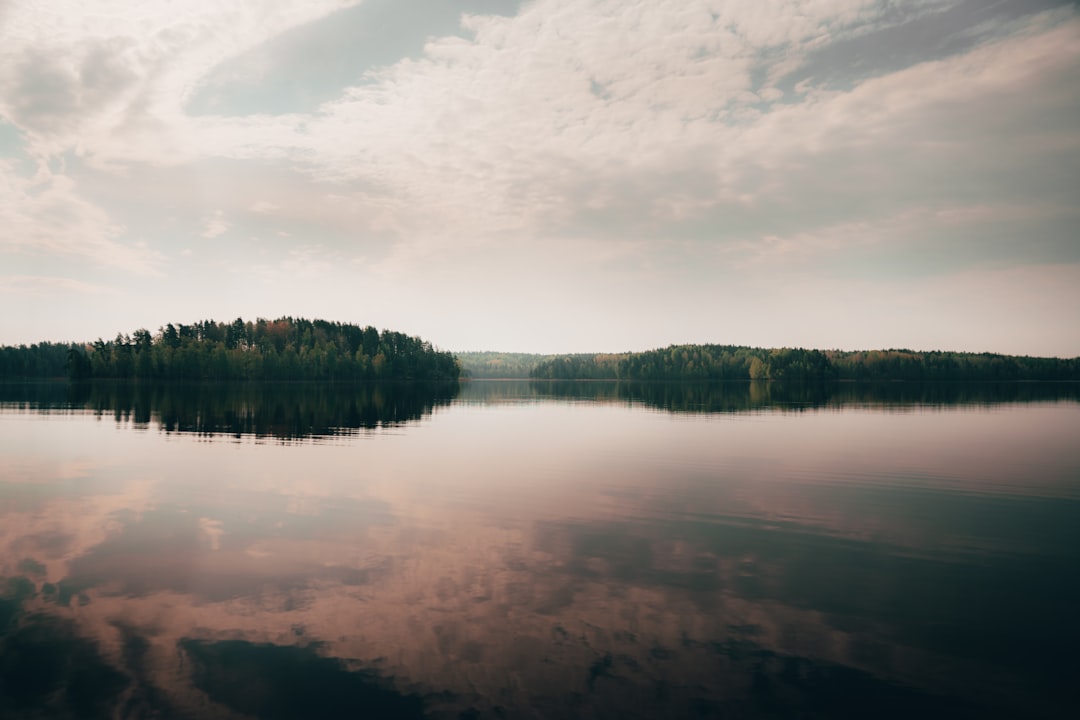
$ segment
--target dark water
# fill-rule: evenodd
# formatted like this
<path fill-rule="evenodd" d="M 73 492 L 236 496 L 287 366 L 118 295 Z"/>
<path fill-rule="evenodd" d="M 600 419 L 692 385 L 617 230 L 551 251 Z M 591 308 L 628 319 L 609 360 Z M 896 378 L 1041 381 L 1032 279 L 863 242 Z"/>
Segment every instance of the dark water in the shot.
<path fill-rule="evenodd" d="M 0 387 L 0 718 L 608 717 L 1073 717 L 1080 702 L 1080 392 L 1075 384 L 785 387 L 763 384 L 716 385 L 476 382 L 459 387 L 280 385 L 224 386 L 28 385 Z"/>

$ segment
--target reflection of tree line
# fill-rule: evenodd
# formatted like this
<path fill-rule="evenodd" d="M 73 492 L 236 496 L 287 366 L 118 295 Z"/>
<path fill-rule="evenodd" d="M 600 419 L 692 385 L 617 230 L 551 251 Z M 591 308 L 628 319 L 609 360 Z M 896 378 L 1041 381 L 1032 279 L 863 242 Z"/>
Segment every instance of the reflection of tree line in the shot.
<path fill-rule="evenodd" d="M 326 383 L 198 383 L 188 384 L 104 382 L 87 383 L 40 383 L 6 386 L 0 389 L 0 400 L 6 404 L 26 405 L 40 410 L 61 409 L 85 409 L 141 424 L 157 421 L 167 432 L 245 435 L 286 439 L 345 434 L 358 429 L 369 429 L 415 421 L 432 412 L 435 407 L 449 404 L 458 392 L 458 384 L 394 383 L 340 384 Z"/>
<path fill-rule="evenodd" d="M 989 405 L 1003 403 L 1070 400 L 1080 402 L 1080 383 L 836 383 L 716 382 L 530 381 L 526 382 L 473 382 L 468 384 L 462 396 L 463 401 L 486 402 L 526 398 L 637 403 L 674 412 L 720 413 L 772 408 L 794 409 L 869 405 L 878 406 L 933 405 Z"/>
<path fill-rule="evenodd" d="M 86 409 L 140 425 L 156 421 L 168 432 L 270 436 L 284 439 L 339 434 L 415 421 L 456 399 L 465 403 L 494 403 L 527 400 L 561 400 L 639 404 L 672 412 L 701 413 L 733 413 L 772 408 L 795 409 L 853 406 L 982 405 L 1044 401 L 1080 401 L 1080 383 L 838 383 L 543 381 L 474 381 L 465 384 L 460 396 L 458 383 L 158 383 L 97 381 L 82 383 L 29 383 L 0 385 L 0 403 L 43 410 Z"/>

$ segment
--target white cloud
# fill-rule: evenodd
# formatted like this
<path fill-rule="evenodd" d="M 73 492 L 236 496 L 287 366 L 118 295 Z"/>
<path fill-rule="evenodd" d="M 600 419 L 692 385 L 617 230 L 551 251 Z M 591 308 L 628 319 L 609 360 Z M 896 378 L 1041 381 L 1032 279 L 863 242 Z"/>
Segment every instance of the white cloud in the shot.
<path fill-rule="evenodd" d="M 204 227 L 201 235 L 205 238 L 210 239 L 215 238 L 227 232 L 230 226 L 223 216 L 223 211 L 218 210 L 212 215 L 204 220 Z"/>
<path fill-rule="evenodd" d="M 353 3 L 348 0 L 244 0 L 174 3 L 167 0 L 153 0 L 132 5 L 124 0 L 100 0 L 91 7 L 77 2 L 11 3 L 0 32 L 0 113 L 27 134 L 31 154 L 55 155 L 71 149 L 93 162 L 106 163 L 131 160 L 174 162 L 191 155 L 190 137 L 182 109 L 202 78 L 216 65 L 290 28 L 311 21 Z"/>
<path fill-rule="evenodd" d="M 27 178 L 19 173 L 13 163 L 0 160 L 0 227 L 5 228 L 0 235 L 0 251 L 46 256 L 82 258 L 98 265 L 115 267 L 140 275 L 157 274 L 162 257 L 142 243 L 125 243 L 119 240 L 125 229 L 113 221 L 107 212 L 81 197 L 76 184 L 67 176 L 54 174 L 43 166 L 34 178 Z"/>
<path fill-rule="evenodd" d="M 465 16 L 462 23 L 474 36 L 432 38 L 422 58 L 371 71 L 360 83 L 312 115 L 186 118 L 182 102 L 220 60 L 341 5 L 332 1 L 301 10 L 282 1 L 258 12 L 243 4 L 197 6 L 180 14 L 150 3 L 134 19 L 105 23 L 96 17 L 79 33 L 73 20 L 23 21 L 12 59 L 25 63 L 32 52 L 56 51 L 37 73 L 60 84 L 77 83 L 80 106 L 56 105 L 63 93 L 16 93 L 7 105 L 31 137 L 73 144 L 96 162 L 165 161 L 197 156 L 292 163 L 317 182 L 335 183 L 350 206 L 350 223 L 420 246 L 533 242 L 545 237 L 578 235 L 584 241 L 628 232 L 663 236 L 671 226 L 733 210 L 756 219 L 758 237 L 790 232 L 773 224 L 778 209 L 826 227 L 858 215 L 861 222 L 907 210 L 914 202 L 877 210 L 887 195 L 920 192 L 921 173 L 944 171 L 940 186 L 956 188 L 972 175 L 997 177 L 1008 165 L 981 152 L 1031 119 L 1034 99 L 1056 82 L 1075 107 L 1077 96 L 1066 84 L 1077 64 L 1078 26 L 1074 15 L 1051 14 L 973 52 L 874 78 L 842 92 L 806 83 L 788 99 L 772 84 L 823 45 L 949 5 L 945 2 L 910 2 L 897 7 L 874 0 L 738 3 L 661 1 L 537 0 L 514 17 Z M 315 220 L 321 210 L 279 197 L 258 199 L 238 209 Z M 942 130 L 967 123 L 962 134 L 941 138 Z M 139 127 L 152 127 L 153 144 L 142 143 Z M 106 99 L 95 99 L 98 85 L 111 89 Z M 210 237 L 226 230 L 215 220 Z M 46 29 L 56 37 L 39 45 Z M 141 97 L 140 105 L 116 99 Z M 9 72 L 25 84 L 27 74 Z"/>
<path fill-rule="evenodd" d="M 333 272 L 362 254 L 362 281 L 411 282 L 416 295 L 460 293 L 461 276 L 497 278 L 503 293 L 539 292 L 565 261 L 544 260 L 546 255 L 572 258 L 579 280 L 622 293 L 625 278 L 675 298 L 685 286 L 752 270 L 759 277 L 788 271 L 795 263 L 879 247 L 969 242 L 957 265 L 976 268 L 987 261 L 972 238 L 997 224 L 1016 226 L 1012 262 L 1025 262 L 1022 244 L 1042 247 L 1050 261 L 1071 262 L 1076 254 L 1053 236 L 1076 205 L 1079 158 L 1080 15 L 1071 7 L 981 29 L 956 52 L 848 75 L 841 83 L 789 74 L 820 70 L 822 51 L 955 4 L 935 1 L 831 0 L 738 3 L 707 0 L 535 0 L 513 17 L 466 16 L 466 37 L 431 37 L 422 56 L 368 71 L 338 98 L 309 114 L 187 117 L 183 105 L 221 62 L 345 3 L 167 3 L 161 0 L 131 8 L 118 2 L 93 13 L 64 3 L 47 12 L 21 3 L 11 5 L 0 36 L 0 113 L 21 130 L 29 156 L 81 155 L 87 178 L 113 178 L 112 197 L 196 220 L 195 232 L 222 240 L 199 252 L 199 262 L 245 261 L 244 237 L 262 237 L 261 278 L 342 279 L 343 295 L 361 285 Z M 0 219 L 14 217 L 27 231 L 3 247 L 89 255 L 83 238 L 97 238 L 104 254 L 128 252 L 153 265 L 146 251 L 121 242 L 125 229 L 97 204 L 86 201 L 58 171 L 45 182 L 0 196 Z M 482 288 L 474 301 L 481 310 L 491 304 Z M 160 182 L 120 183 L 119 175 Z"/>
<path fill-rule="evenodd" d="M 271 213 L 280 208 L 280 206 L 275 203 L 265 200 L 258 200 L 249 206 L 249 211 L 262 214 Z"/>
<path fill-rule="evenodd" d="M 778 216 L 810 226 L 874 221 L 932 201 L 954 203 L 954 194 L 989 202 L 1016 194 L 1006 175 L 1063 152 L 1076 154 L 1076 133 L 1063 132 L 1068 116 L 1057 112 L 1057 131 L 1042 133 L 1032 124 L 1046 101 L 1076 108 L 1079 24 L 1074 21 L 998 41 L 968 53 L 868 80 L 847 91 L 812 88 L 800 101 L 763 108 L 752 91 L 758 52 L 772 42 L 816 42 L 816 29 L 838 23 L 802 18 L 775 36 L 755 10 L 732 32 L 725 30 L 729 15 L 714 22 L 657 2 L 605 14 L 601 5 L 537 2 L 518 17 L 473 19 L 476 40 L 446 39 L 429 43 L 426 59 L 388 68 L 302 124 L 304 148 L 314 176 L 372 183 L 405 204 L 398 215 L 403 236 L 425 247 L 441 241 L 455 247 L 487 237 L 501 243 L 574 233 L 584 240 L 630 232 L 665 237 L 671 212 L 684 221 L 737 208 L 754 210 L 750 235 L 776 234 Z M 836 13 L 853 22 L 868 12 L 861 5 Z M 785 28 L 783 12 L 775 11 L 776 27 Z M 239 122 L 236 133 L 248 134 L 247 123 Z"/>

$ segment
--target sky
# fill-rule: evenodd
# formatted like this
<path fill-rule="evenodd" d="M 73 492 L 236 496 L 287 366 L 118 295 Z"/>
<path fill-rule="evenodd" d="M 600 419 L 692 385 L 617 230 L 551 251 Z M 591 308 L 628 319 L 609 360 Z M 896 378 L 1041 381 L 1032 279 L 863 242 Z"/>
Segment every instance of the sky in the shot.
<path fill-rule="evenodd" d="M 776 347 L 936 349 L 1080 357 L 1080 8 L 1077 3 L 1033 0 L 532 0 L 277 0 L 0 2 L 0 344 L 89 340 L 171 323 L 290 316 L 343 321 L 419 335 L 442 349 L 563 352 L 643 350 L 675 343 L 717 343 Z"/>

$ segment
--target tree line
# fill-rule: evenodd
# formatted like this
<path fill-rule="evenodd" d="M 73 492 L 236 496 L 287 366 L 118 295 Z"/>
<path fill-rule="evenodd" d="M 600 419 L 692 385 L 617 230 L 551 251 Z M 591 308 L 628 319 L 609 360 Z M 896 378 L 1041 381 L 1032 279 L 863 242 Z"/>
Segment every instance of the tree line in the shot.
<path fill-rule="evenodd" d="M 435 349 L 429 342 L 397 332 L 329 321 L 284 317 L 274 320 L 243 321 L 242 317 L 228 323 L 205 320 L 190 325 L 169 323 L 153 334 L 145 329 L 86 344 L 45 343 L 0 349 L 0 378 L 56 377 L 66 376 L 72 379 L 237 380 L 456 380 L 461 372 L 453 354 Z"/>
<path fill-rule="evenodd" d="M 43 342 L 25 346 L 0 346 L 0 378 L 59 378 L 68 375 L 69 352 L 74 346 L 70 343 L 61 343 Z"/>
<path fill-rule="evenodd" d="M 799 348 L 772 349 L 725 345 L 673 345 L 666 348 L 634 353 L 562 355 L 539 362 L 530 374 L 533 379 L 566 380 L 601 379 L 636 380 L 767 380 L 796 382 L 846 380 L 873 381 L 899 380 L 914 381 L 1005 381 L 1036 380 L 1053 381 L 1080 380 L 1080 358 L 1067 359 L 1001 355 L 992 353 L 926 352 L 898 349 L 863 351 L 816 350 Z"/>
<path fill-rule="evenodd" d="M 463 377 L 479 379 L 527 379 L 534 368 L 542 362 L 553 359 L 556 355 L 550 355 L 489 351 L 456 352 Z"/>

